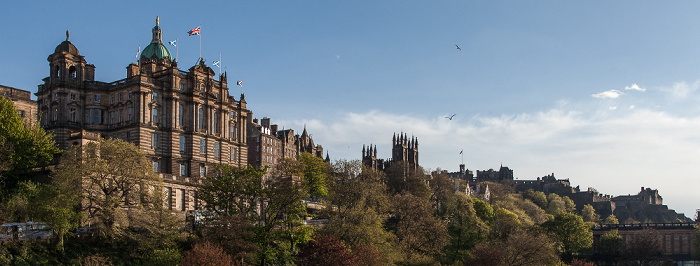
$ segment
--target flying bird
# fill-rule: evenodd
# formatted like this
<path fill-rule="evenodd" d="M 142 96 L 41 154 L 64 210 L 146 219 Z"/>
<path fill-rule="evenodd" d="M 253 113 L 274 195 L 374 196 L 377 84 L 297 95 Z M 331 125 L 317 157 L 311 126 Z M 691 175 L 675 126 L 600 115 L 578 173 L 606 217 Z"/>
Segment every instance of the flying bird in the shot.
<path fill-rule="evenodd" d="M 456 43 L 455 45 L 457 50 L 461 51 L 461 49 Z"/>
<path fill-rule="evenodd" d="M 452 118 L 457 114 L 454 114 L 448 117 L 444 117 L 450 120 L 454 119 Z"/>

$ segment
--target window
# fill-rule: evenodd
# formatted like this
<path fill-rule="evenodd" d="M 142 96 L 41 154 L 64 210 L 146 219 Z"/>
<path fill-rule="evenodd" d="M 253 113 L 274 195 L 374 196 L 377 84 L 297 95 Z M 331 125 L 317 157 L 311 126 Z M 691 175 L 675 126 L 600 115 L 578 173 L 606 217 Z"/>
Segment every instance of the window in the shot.
<path fill-rule="evenodd" d="M 180 211 L 186 211 L 186 200 L 185 196 L 186 194 L 185 189 L 179 189 L 180 199 Z"/>
<path fill-rule="evenodd" d="M 203 129 L 204 127 L 204 123 L 203 125 L 204 119 L 204 113 L 202 108 L 199 108 L 198 111 L 198 117 L 199 115 L 198 123 L 198 127 L 199 129 Z"/>
<path fill-rule="evenodd" d="M 152 114 L 153 116 L 152 121 L 156 123 L 158 122 L 158 109 L 156 108 L 154 108 Z"/>
<path fill-rule="evenodd" d="M 53 121 L 57 121 L 58 119 L 58 108 L 54 108 L 53 113 Z"/>
<path fill-rule="evenodd" d="M 231 147 L 231 161 L 235 161 L 236 159 L 236 149 L 235 147 Z"/>
<path fill-rule="evenodd" d="M 217 133 L 218 121 L 218 113 L 215 112 L 213 115 L 213 132 L 216 133 Z"/>
<path fill-rule="evenodd" d="M 132 119 L 133 107 L 129 108 L 128 109 L 128 119 L 126 120 L 131 121 Z"/>
<path fill-rule="evenodd" d="M 152 133 L 152 146 L 154 147 L 158 147 L 158 134 L 156 133 Z"/>
<path fill-rule="evenodd" d="M 206 140 L 204 139 L 200 139 L 200 153 L 204 154 L 205 152 L 206 154 Z"/>
<path fill-rule="evenodd" d="M 77 73 L 76 68 L 75 66 L 71 66 L 70 68 L 69 66 L 69 77 L 72 79 L 76 79 L 77 77 Z"/>
<path fill-rule="evenodd" d="M 184 84 L 182 83 L 180 83 L 180 91 L 184 91 Z"/>
<path fill-rule="evenodd" d="M 76 99 L 76 95 L 74 94 L 70 94 L 70 99 L 71 101 L 75 101 Z"/>
<path fill-rule="evenodd" d="M 131 100 L 132 98 L 132 91 L 128 91 L 127 98 L 127 100 Z"/>
<path fill-rule="evenodd" d="M 230 119 L 233 119 L 231 120 L 235 119 L 235 115 L 236 115 L 235 111 L 230 111 Z"/>
<path fill-rule="evenodd" d="M 167 187 L 166 190 L 166 195 L 167 193 L 166 200 L 167 198 L 166 203 L 167 208 L 171 210 L 173 209 L 172 202 L 173 195 L 173 191 L 171 187 Z"/>
<path fill-rule="evenodd" d="M 217 93 L 214 94 L 216 99 L 220 98 L 219 97 L 219 94 Z"/>
<path fill-rule="evenodd" d="M 158 173 L 160 171 L 159 166 L 159 162 L 157 161 L 153 161 L 154 172 Z"/>
<path fill-rule="evenodd" d="M 122 103 L 123 93 L 120 92 L 119 95 L 119 103 Z"/>
<path fill-rule="evenodd" d="M 215 142 L 214 145 L 214 155 L 217 157 L 221 156 L 220 155 L 220 146 L 219 142 Z"/>
<path fill-rule="evenodd" d="M 156 92 L 152 92 L 152 100 L 153 102 L 157 102 L 158 100 L 157 101 L 158 97 L 158 93 Z"/>
<path fill-rule="evenodd" d="M 24 118 L 25 116 L 25 111 L 23 110 L 18 110 L 18 115 L 19 113 L 20 117 Z"/>
<path fill-rule="evenodd" d="M 119 110 L 118 111 L 118 122 L 121 122 L 119 123 L 123 122 L 123 110 L 121 109 Z"/>
<path fill-rule="evenodd" d="M 89 109 L 88 122 L 88 124 L 100 124 L 100 110 L 98 109 Z"/>
<path fill-rule="evenodd" d="M 179 147 L 180 151 L 185 151 L 186 147 L 186 137 L 184 136 L 180 136 L 180 142 Z"/>
<path fill-rule="evenodd" d="M 110 124 L 114 124 L 114 112 L 112 111 L 109 112 L 110 120 Z"/>
<path fill-rule="evenodd" d="M 232 125 L 230 127 L 230 138 L 235 138 L 235 127 L 236 126 Z"/>
<path fill-rule="evenodd" d="M 205 177 L 206 175 L 206 167 L 202 162 L 200 165 L 200 177 Z"/>
<path fill-rule="evenodd" d="M 95 94 L 94 97 L 94 102 L 96 103 L 100 103 L 100 96 L 99 94 Z"/>
<path fill-rule="evenodd" d="M 183 104 L 179 104 L 179 111 L 178 124 L 179 126 L 183 126 L 184 124 L 184 106 Z"/>
<path fill-rule="evenodd" d="M 183 176 L 187 176 L 187 164 L 185 163 L 181 163 L 180 166 L 180 175 Z"/>
<path fill-rule="evenodd" d="M 110 104 L 114 104 L 114 99 L 115 99 L 114 95 L 111 95 L 110 98 Z"/>

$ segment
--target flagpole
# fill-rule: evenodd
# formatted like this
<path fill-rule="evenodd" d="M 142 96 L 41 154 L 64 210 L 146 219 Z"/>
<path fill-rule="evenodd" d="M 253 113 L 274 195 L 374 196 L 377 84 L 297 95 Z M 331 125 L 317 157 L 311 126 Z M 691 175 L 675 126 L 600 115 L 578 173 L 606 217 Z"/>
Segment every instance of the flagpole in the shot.
<path fill-rule="evenodd" d="M 179 50 L 177 44 L 178 38 L 176 38 L 175 42 L 176 46 L 175 44 L 176 50 L 176 63 L 178 60 L 178 53 L 179 55 L 178 50 Z"/>
<path fill-rule="evenodd" d="M 199 26 L 200 30 L 200 31 L 198 35 L 200 36 L 199 41 L 200 41 L 199 44 L 200 48 L 199 46 L 200 49 L 199 54 L 200 61 L 202 58 L 201 53 L 202 55 L 202 51 L 201 46 L 202 48 L 201 41 L 201 25 Z"/>
<path fill-rule="evenodd" d="M 219 61 L 219 77 L 221 80 L 221 54 L 220 52 Z"/>

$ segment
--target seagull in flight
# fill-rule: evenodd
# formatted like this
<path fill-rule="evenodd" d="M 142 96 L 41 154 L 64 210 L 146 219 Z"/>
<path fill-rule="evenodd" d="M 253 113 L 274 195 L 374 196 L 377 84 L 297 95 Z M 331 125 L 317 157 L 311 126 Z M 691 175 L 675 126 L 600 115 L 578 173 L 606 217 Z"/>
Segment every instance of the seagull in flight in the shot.
<path fill-rule="evenodd" d="M 462 50 L 456 43 L 455 45 L 457 50 L 461 51 Z"/>
<path fill-rule="evenodd" d="M 445 119 L 446 118 L 450 120 L 454 119 L 452 118 L 457 114 L 454 114 L 448 117 L 446 115 Z"/>

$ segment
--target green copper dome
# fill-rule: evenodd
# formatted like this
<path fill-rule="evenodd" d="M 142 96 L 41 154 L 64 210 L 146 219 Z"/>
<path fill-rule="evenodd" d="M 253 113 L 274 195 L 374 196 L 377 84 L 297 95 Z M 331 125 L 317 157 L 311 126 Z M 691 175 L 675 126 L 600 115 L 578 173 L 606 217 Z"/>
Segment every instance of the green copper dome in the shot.
<path fill-rule="evenodd" d="M 169 50 L 165 46 L 162 41 L 162 30 L 159 26 L 159 19 L 157 16 L 156 22 L 156 26 L 152 29 L 153 37 L 151 43 L 145 48 L 141 54 L 141 57 L 150 58 L 154 57 L 154 56 L 158 59 L 167 59 L 171 61 L 173 60 L 172 56 Z"/>
<path fill-rule="evenodd" d="M 172 57 L 171 54 L 167 48 L 161 43 L 151 43 L 145 48 L 141 54 L 142 57 L 151 58 L 154 56 L 158 58 L 159 59 L 166 59 L 166 58 L 172 61 Z"/>

